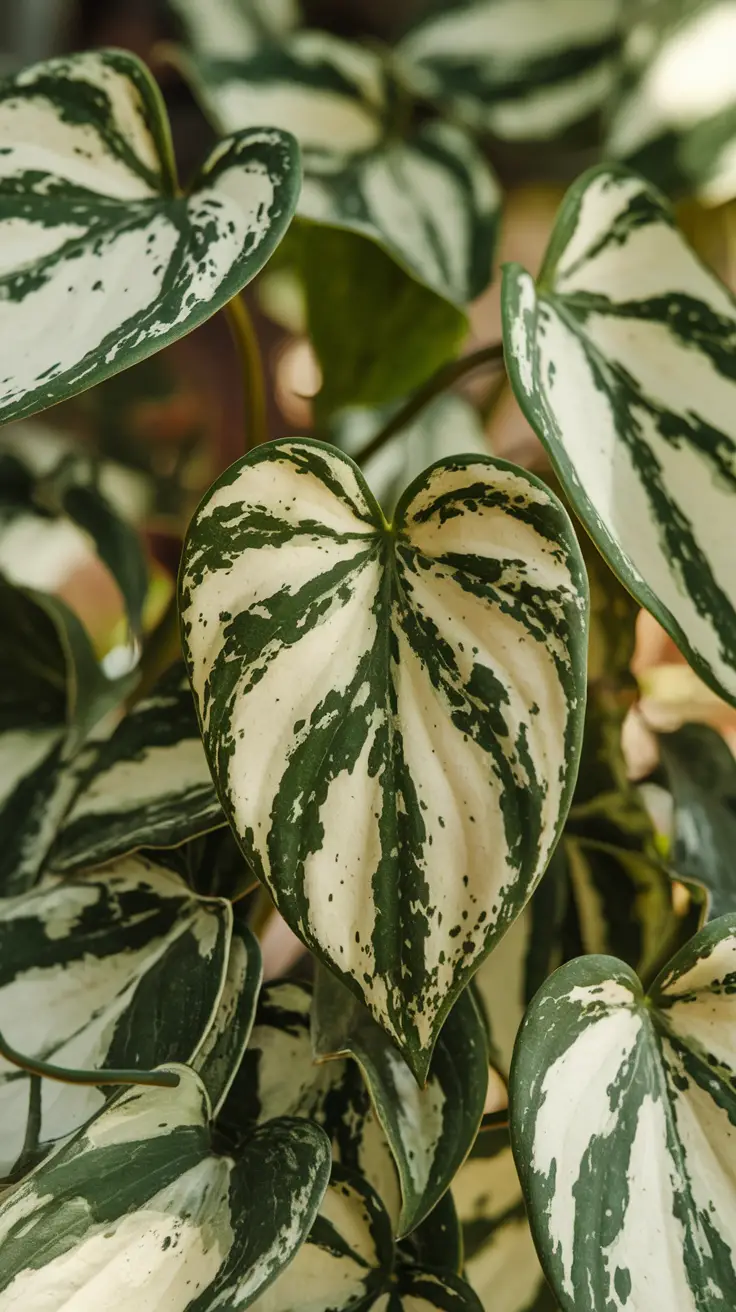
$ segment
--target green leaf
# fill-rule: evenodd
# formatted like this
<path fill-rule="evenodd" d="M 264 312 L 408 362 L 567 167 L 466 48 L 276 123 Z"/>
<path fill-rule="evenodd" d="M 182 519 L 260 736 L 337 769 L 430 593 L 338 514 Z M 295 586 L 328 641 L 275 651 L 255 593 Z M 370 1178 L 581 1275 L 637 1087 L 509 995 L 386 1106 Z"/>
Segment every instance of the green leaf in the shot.
<path fill-rule="evenodd" d="M 202 55 L 226 57 L 247 57 L 265 40 L 281 37 L 297 25 L 299 14 L 299 0 L 209 0 L 204 11 L 199 0 L 168 0 L 168 7 L 180 21 L 192 46 Z"/>
<path fill-rule="evenodd" d="M 543 872 L 565 816 L 577 765 L 584 704 L 587 586 L 574 532 L 558 501 L 534 477 L 499 460 L 472 456 L 438 463 L 406 489 L 390 527 L 351 460 L 317 442 L 287 440 L 259 449 L 229 469 L 206 495 L 188 531 L 181 574 L 182 632 L 206 748 L 221 799 L 251 866 L 266 883 L 288 925 L 370 1009 L 423 1082 L 443 1019 L 477 967 L 523 906 Z"/>
<path fill-rule="evenodd" d="M 137 703 L 107 738 L 89 743 L 76 766 L 76 795 L 58 834 L 48 862 L 54 871 L 66 874 L 108 862 L 142 847 L 152 848 L 178 845 L 225 822 L 205 758 L 187 676 L 179 663 L 161 678 L 150 696 Z"/>
<path fill-rule="evenodd" d="M 232 928 L 232 911 L 225 901 L 198 899 L 176 876 L 140 860 L 127 860 L 105 870 L 100 876 L 48 883 L 20 897 L 0 901 L 0 1029 L 12 1046 L 29 1056 L 76 1069 L 125 1068 L 148 1069 L 164 1061 L 192 1061 L 214 1023 L 225 983 Z M 40 1120 L 31 1159 L 39 1160 L 53 1143 L 73 1131 L 103 1106 L 106 1094 L 99 1088 L 44 1082 Z M 4 1061 L 0 1062 L 0 1175 L 11 1173 L 23 1150 L 32 1079 Z"/>
<path fill-rule="evenodd" d="M 503 296 L 506 357 L 514 390 L 529 421 L 545 445 L 570 500 L 609 563 L 638 601 L 655 615 L 702 678 L 730 702 L 736 702 L 736 624 L 730 531 L 736 500 L 733 342 L 736 337 L 736 306 L 729 292 L 702 266 L 676 230 L 671 213 L 657 192 L 622 168 L 607 166 L 586 173 L 570 190 L 559 215 L 538 285 L 518 266 L 506 267 Z"/>
<path fill-rule="evenodd" d="M 699 885 L 705 892 L 705 921 L 736 910 L 736 766 L 732 752 L 720 734 L 705 724 L 686 724 L 674 733 L 662 733 L 658 738 L 661 763 L 673 803 L 671 865 L 678 878 Z"/>
<path fill-rule="evenodd" d="M 255 1126 L 265 1124 L 275 1117 L 306 1117 L 323 1127 L 331 1140 L 334 1160 L 360 1176 L 374 1189 L 387 1213 L 395 1234 L 402 1205 L 397 1170 L 357 1063 L 351 1060 L 315 1061 L 310 1033 L 311 989 L 299 983 L 287 981 L 267 984 L 261 991 L 252 1036 L 219 1118 L 226 1133 L 236 1141 Z"/>
<path fill-rule="evenodd" d="M 374 1307 L 374 1297 L 385 1288 L 390 1278 L 394 1255 L 391 1228 L 378 1196 L 366 1181 L 338 1165 L 333 1165 L 331 1179 L 310 1234 L 294 1259 L 272 1287 L 253 1306 L 254 1312 L 290 1312 L 308 1306 L 310 1312 L 335 1312 L 345 1309 Z"/>
<path fill-rule="evenodd" d="M 372 1304 L 376 1312 L 430 1312 L 433 1308 L 443 1312 L 483 1312 L 482 1305 L 469 1285 L 458 1277 L 448 1273 L 407 1266 L 398 1266 L 393 1283 L 384 1296 Z"/>
<path fill-rule="evenodd" d="M 675 8 L 672 21 L 656 34 L 648 58 L 618 105 L 607 135 L 606 155 L 622 159 L 672 194 L 695 193 L 709 204 L 721 204 L 736 196 L 736 158 L 733 145 L 736 134 L 736 88 L 730 73 L 734 36 L 734 13 L 732 5 L 721 0 L 698 0 Z"/>
<path fill-rule="evenodd" d="M 534 1246 L 524 1205 L 521 1187 L 513 1160 L 508 1131 L 504 1129 L 485 1129 L 479 1134 L 470 1157 L 457 1176 L 452 1190 L 463 1228 L 466 1277 L 486 1309 L 504 1312 L 556 1312 L 557 1305 L 544 1277 Z"/>
<path fill-rule="evenodd" d="M 321 367 L 322 385 L 315 402 L 321 419 L 346 406 L 373 406 L 397 400 L 421 384 L 434 371 L 459 352 L 469 329 L 465 313 L 407 275 L 379 246 L 354 233 L 327 226 L 304 223 L 298 234 L 299 264 L 306 294 L 309 333 Z"/>
<path fill-rule="evenodd" d="M 28 414 L 85 389 L 178 339 L 226 304 L 263 266 L 289 224 L 298 197 L 299 169 L 296 144 L 290 136 L 270 127 L 241 133 L 218 143 L 186 197 L 177 193 L 169 131 L 161 96 L 145 66 L 131 55 L 114 51 L 91 51 L 35 65 L 0 86 L 0 135 L 5 145 L 0 172 L 0 230 L 5 244 L 0 323 L 5 348 L 0 376 L 0 422 Z"/>
<path fill-rule="evenodd" d="M 463 1274 L 463 1244 L 461 1227 L 451 1192 L 448 1190 L 426 1218 L 411 1234 L 404 1237 L 396 1246 L 399 1259 L 419 1267 L 427 1267 L 459 1275 Z"/>
<path fill-rule="evenodd" d="M 430 465 L 442 458 L 473 454 L 488 455 L 489 447 L 477 410 L 461 396 L 445 393 L 431 402 L 411 424 L 388 440 L 380 450 L 361 463 L 362 472 L 373 494 L 386 512 L 393 511 L 402 491 Z M 339 448 L 354 458 L 390 417 L 387 409 L 351 408 L 336 416 L 331 426 L 330 439 Z"/>
<path fill-rule="evenodd" d="M 514 1150 L 538 1251 L 563 1312 L 610 1312 L 611 1307 L 693 1309 L 703 1312 L 727 1312 L 736 1286 L 736 1228 L 734 1224 L 736 1032 L 733 980 L 736 957 L 736 916 L 730 914 L 705 927 L 670 963 L 645 997 L 636 975 L 622 962 L 610 957 L 587 957 L 564 966 L 543 986 L 529 1009 L 519 1037 L 511 1076 L 511 1129 Z"/>
<path fill-rule="evenodd" d="M 248 927 L 239 921 L 234 919 L 229 950 L 227 968 L 217 1010 L 210 1028 L 192 1060 L 193 1069 L 198 1073 L 208 1093 L 214 1116 L 220 1111 L 244 1056 L 253 1027 L 263 972 L 259 943 Z"/>
<path fill-rule="evenodd" d="M 359 234 L 376 243 L 418 282 L 458 306 L 479 296 L 490 280 L 500 198 L 493 174 L 471 137 L 452 124 L 435 120 L 415 123 L 412 103 L 394 77 L 389 62 L 369 47 L 351 44 L 322 31 L 302 31 L 279 44 L 264 44 L 249 57 L 193 58 L 185 67 L 221 131 L 238 131 L 267 121 L 296 136 L 303 151 L 304 181 L 298 205 L 299 217 Z"/>
<path fill-rule="evenodd" d="M 177 1089 L 128 1089 L 0 1204 L 0 1309 L 44 1307 L 53 1312 L 76 1305 L 131 1312 L 144 1306 L 168 1312 L 213 1312 L 217 1308 L 246 1309 L 294 1257 L 310 1229 L 329 1178 L 329 1145 L 319 1128 L 303 1121 L 279 1121 L 257 1130 L 235 1158 L 213 1153 L 208 1124 L 210 1109 L 205 1089 L 195 1074 L 180 1065 Z"/>
<path fill-rule="evenodd" d="M 489 1079 L 489 1057 L 483 1018 L 470 990 L 461 994 L 447 1019 L 435 1046 L 426 1086 L 420 1089 L 401 1055 L 362 1004 L 325 970 L 317 971 L 311 1028 L 315 1059 L 351 1056 L 358 1062 L 398 1169 L 403 1201 L 397 1233 L 404 1236 L 424 1220 L 444 1194 L 474 1142 L 483 1113 Z"/>
<path fill-rule="evenodd" d="M 604 106 L 616 85 L 619 72 L 622 7 L 620 0 L 587 0 L 582 6 L 575 0 L 452 0 L 405 36 L 397 51 L 405 72 L 420 93 L 437 101 L 471 127 L 510 141 L 549 140 L 591 117 Z"/>

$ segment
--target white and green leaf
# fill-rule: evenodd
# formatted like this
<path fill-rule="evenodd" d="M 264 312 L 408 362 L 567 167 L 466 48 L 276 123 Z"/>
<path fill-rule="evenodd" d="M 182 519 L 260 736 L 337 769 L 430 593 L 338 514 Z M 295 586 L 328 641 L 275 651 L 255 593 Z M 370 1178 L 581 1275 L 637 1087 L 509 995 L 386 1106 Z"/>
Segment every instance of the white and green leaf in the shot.
<path fill-rule="evenodd" d="M 563 0 L 452 0 L 411 30 L 397 49 L 409 79 L 424 96 L 435 99 L 472 128 L 511 141 L 550 140 L 592 117 L 603 108 L 617 84 L 620 67 L 623 5 L 621 0 Z"/>
<path fill-rule="evenodd" d="M 263 975 L 262 960 L 258 941 L 247 925 L 234 918 L 228 956 L 227 968 L 217 1009 L 211 1026 L 192 1059 L 192 1067 L 199 1075 L 207 1091 L 214 1116 L 221 1110 L 244 1056 L 253 1027 Z"/>
<path fill-rule="evenodd" d="M 186 672 L 177 664 L 161 678 L 151 694 L 136 704 L 108 737 L 89 743 L 75 767 L 76 774 L 75 797 L 56 838 L 49 860 L 52 870 L 67 874 L 108 862 L 137 849 L 176 846 L 225 823 L 204 753 Z"/>
<path fill-rule="evenodd" d="M 299 24 L 299 0 L 209 0 L 204 9 L 199 0 L 168 0 L 168 7 L 183 26 L 188 41 L 199 54 L 232 58 L 251 56 L 264 42 L 282 37 Z"/>
<path fill-rule="evenodd" d="M 482 1118 L 489 1084 L 489 1055 L 483 1018 L 470 989 L 459 996 L 437 1040 L 425 1087 L 419 1086 L 400 1053 L 362 1005 L 329 973 L 320 968 L 316 977 L 312 1019 L 312 1041 L 315 1058 L 353 1057 L 359 1065 L 398 1170 L 403 1201 L 397 1229 L 399 1237 L 411 1232 L 426 1218 L 444 1194 L 474 1142 Z"/>
<path fill-rule="evenodd" d="M 56 59 L 28 68 L 0 86 L 0 235 L 5 253 L 0 281 L 0 333 L 5 344 L 0 375 L 0 422 L 41 409 L 86 388 L 178 339 L 223 306 L 262 268 L 291 221 L 299 187 L 298 151 L 293 138 L 273 128 L 252 129 L 219 142 L 186 196 L 178 194 L 168 125 L 161 96 L 145 66 L 132 55 L 104 49 Z"/>
<path fill-rule="evenodd" d="M 623 160 L 672 194 L 695 194 L 708 204 L 721 205 L 736 196 L 736 90 L 732 75 L 732 62 L 736 32 L 736 6 L 732 0 L 698 0 L 673 9 L 673 20 L 655 33 L 652 50 L 618 105 L 607 135 L 606 155 Z"/>
<path fill-rule="evenodd" d="M 228 470 L 206 495 L 188 531 L 181 576 L 183 639 L 207 752 L 222 801 L 251 868 L 265 881 L 289 926 L 370 1009 L 423 1081 L 442 1021 L 473 973 L 522 908 L 543 872 L 564 821 L 577 766 L 584 707 L 587 585 L 574 532 L 560 504 L 538 480 L 502 461 L 472 456 L 437 463 L 403 493 L 390 527 L 356 467 L 336 450 L 309 440 L 287 440 L 259 449 Z"/>
<path fill-rule="evenodd" d="M 294 1257 L 310 1229 L 329 1179 L 329 1145 L 318 1127 L 302 1121 L 279 1121 L 256 1131 L 234 1158 L 214 1154 L 209 1137 L 210 1106 L 204 1086 L 189 1068 L 172 1066 L 180 1081 L 175 1089 L 131 1089 L 120 1095 L 0 1204 L 0 1309 L 57 1312 L 75 1306 L 93 1306 L 101 1312 L 138 1312 L 143 1307 L 171 1312 L 212 1312 L 219 1307 L 246 1309 Z"/>
<path fill-rule="evenodd" d="M 410 105 L 403 104 L 408 128 L 394 121 L 401 95 L 386 62 L 374 51 L 319 31 L 302 31 L 279 44 L 266 44 L 248 57 L 197 58 L 185 62 L 196 89 L 221 130 L 232 132 L 270 122 L 299 139 L 305 175 L 297 213 L 312 222 L 350 230 L 376 242 L 416 280 L 454 304 L 463 305 L 478 296 L 490 281 L 500 197 L 493 174 L 470 136 L 454 124 L 433 120 L 414 127 Z"/>
<path fill-rule="evenodd" d="M 507 1130 L 491 1128 L 481 1131 L 470 1156 L 456 1177 L 452 1190 L 463 1229 L 466 1278 L 478 1296 L 486 1312 L 556 1312 L 557 1305 L 546 1281 L 535 1250 Z"/>
<path fill-rule="evenodd" d="M 176 876 L 139 859 L 121 862 L 92 877 L 46 883 L 30 893 L 0 901 L 0 1031 L 14 1048 L 28 1056 L 75 1069 L 148 1069 L 165 1061 L 193 1062 L 217 1018 L 226 983 L 232 930 L 232 910 L 227 902 L 196 897 Z M 33 1144 L 26 1142 L 26 1127 L 34 1115 L 34 1079 L 0 1058 L 0 1174 L 11 1175 L 22 1157 L 37 1162 L 55 1142 L 71 1133 L 103 1106 L 106 1094 L 98 1087 L 43 1081 Z M 232 988 L 247 993 L 248 969 Z"/>
<path fill-rule="evenodd" d="M 660 194 L 622 167 L 606 166 L 590 171 L 574 184 L 562 207 L 538 284 L 517 265 L 506 268 L 503 298 L 506 356 L 516 397 L 548 451 L 568 497 L 611 566 L 642 605 L 659 620 L 703 679 L 729 701 L 736 702 L 736 613 L 732 564 L 734 508 L 736 504 L 736 374 L 732 349 L 736 334 L 736 301 L 688 248 Z"/>
<path fill-rule="evenodd" d="M 736 996 L 733 985 L 736 962 L 736 916 L 729 914 L 709 924 L 676 955 L 645 996 L 636 976 L 623 962 L 611 957 L 584 957 L 559 969 L 538 993 L 527 1014 L 518 1041 L 511 1078 L 511 1126 L 513 1146 L 539 1254 L 563 1312 L 637 1310 L 665 1304 L 672 1312 L 727 1312 L 736 1286 Z"/>

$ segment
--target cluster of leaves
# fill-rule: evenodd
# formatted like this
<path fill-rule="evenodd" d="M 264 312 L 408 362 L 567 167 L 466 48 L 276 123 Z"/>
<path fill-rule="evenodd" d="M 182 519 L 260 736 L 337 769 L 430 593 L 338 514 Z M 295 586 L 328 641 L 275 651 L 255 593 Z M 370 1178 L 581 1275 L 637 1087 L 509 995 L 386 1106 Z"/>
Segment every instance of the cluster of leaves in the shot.
<path fill-rule="evenodd" d="M 629 673 L 639 606 L 651 610 L 712 690 L 736 705 L 733 510 L 736 481 L 736 302 L 687 246 L 662 195 L 626 162 L 596 165 L 569 189 L 537 280 L 515 265 L 503 270 L 504 357 L 511 387 L 550 460 L 543 479 L 487 453 L 478 414 L 442 388 L 501 349 L 458 360 L 467 304 L 490 280 L 501 193 L 486 161 L 486 136 L 518 144 L 584 128 L 624 88 L 601 149 L 717 199 L 731 195 L 733 93 L 717 83 L 683 109 L 664 95 L 688 45 L 719 44 L 733 16 L 722 0 L 641 31 L 624 1 L 458 0 L 439 6 L 390 50 L 365 50 L 301 28 L 292 4 L 175 1 L 191 44 L 177 58 L 225 135 L 186 194 L 177 184 L 166 115 L 153 79 L 133 56 L 105 50 L 28 68 L 0 89 L 0 231 L 4 239 L 0 419 L 19 420 L 139 362 L 227 306 L 258 384 L 241 292 L 277 250 L 302 281 L 323 377 L 317 436 L 257 443 L 208 490 L 186 532 L 177 594 L 183 657 L 160 671 L 144 620 L 147 562 L 94 460 L 70 452 L 39 468 L 16 435 L 0 452 L 0 762 L 0 1158 L 0 1311 L 81 1309 L 444 1312 L 642 1312 L 656 1306 L 726 1312 L 736 1296 L 736 881 L 732 868 L 736 765 L 722 738 L 697 725 L 661 737 L 659 766 L 643 789 L 628 781 L 620 729 L 637 692 Z M 27 582 L 22 549 L 49 524 L 82 533 L 118 583 L 137 659 L 113 678 L 72 610 Z M 310 955 L 308 976 L 264 982 L 257 926 L 268 895 Z M 672 820 L 657 834 L 645 803 L 663 790 Z"/>

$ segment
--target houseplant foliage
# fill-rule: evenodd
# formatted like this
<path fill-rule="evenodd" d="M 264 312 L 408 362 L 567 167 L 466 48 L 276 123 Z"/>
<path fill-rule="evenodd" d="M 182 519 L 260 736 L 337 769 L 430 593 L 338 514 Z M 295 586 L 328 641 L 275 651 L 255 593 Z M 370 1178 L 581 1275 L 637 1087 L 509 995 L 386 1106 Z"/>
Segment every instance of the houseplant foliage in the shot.
<path fill-rule="evenodd" d="M 175 57 L 222 135 L 186 193 L 177 184 L 166 111 L 152 76 L 132 54 L 106 50 L 66 56 L 23 71 L 0 87 L 1 419 L 15 421 L 96 386 L 226 310 L 242 347 L 248 404 L 263 381 L 242 290 L 275 256 L 301 283 L 323 379 L 312 432 L 275 440 L 251 422 L 239 458 L 216 476 L 181 531 L 179 582 L 161 622 L 149 619 L 152 584 L 143 538 L 105 487 L 103 463 L 80 442 L 40 468 L 16 427 L 0 454 L 0 1312 L 245 1310 L 265 1312 L 651 1312 L 728 1312 L 736 1300 L 735 761 L 723 736 L 701 724 L 657 735 L 657 762 L 642 787 L 630 781 L 621 732 L 640 696 L 631 669 L 640 606 L 650 610 L 713 692 L 736 704 L 736 622 L 733 599 L 736 303 L 689 246 L 662 191 L 730 200 L 733 108 L 724 88 L 692 85 L 687 114 L 659 95 L 688 52 L 725 31 L 727 5 L 664 3 L 644 19 L 622 0 L 552 0 L 428 2 L 393 46 L 365 48 L 305 25 L 295 3 L 175 0 L 182 47 Z M 571 183 L 537 279 L 515 264 L 503 270 L 503 339 L 461 356 L 468 304 L 490 284 L 503 195 L 490 159 L 581 143 L 599 161 Z M 122 640 L 104 655 L 75 611 L 31 572 L 27 544 L 39 533 L 75 533 L 120 593 Z M 488 446 L 481 407 L 453 389 L 471 369 L 501 370 L 541 444 L 535 471 L 508 463 Z M 300 944 L 297 968 L 263 982 L 276 908 Z"/>

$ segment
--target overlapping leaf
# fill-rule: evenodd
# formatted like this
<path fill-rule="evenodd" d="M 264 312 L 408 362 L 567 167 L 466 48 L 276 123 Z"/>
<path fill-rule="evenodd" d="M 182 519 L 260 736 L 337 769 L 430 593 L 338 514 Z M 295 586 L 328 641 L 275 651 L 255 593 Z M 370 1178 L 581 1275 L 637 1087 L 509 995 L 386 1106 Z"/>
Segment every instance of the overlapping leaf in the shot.
<path fill-rule="evenodd" d="M 146 1069 L 166 1061 L 193 1061 L 215 1021 L 226 984 L 236 1006 L 241 1005 L 235 995 L 253 994 L 253 974 L 258 980 L 258 952 L 253 940 L 237 939 L 236 978 L 227 980 L 233 914 L 227 902 L 195 897 L 177 877 L 138 859 L 125 861 L 91 878 L 52 882 L 28 894 L 0 901 L 0 1030 L 17 1050 L 55 1064 L 78 1069 L 121 1068 Z M 72 1132 L 104 1104 L 101 1089 L 44 1081 L 33 1142 L 24 1146 L 30 1164 L 42 1157 L 54 1141 Z M 0 1174 L 9 1175 L 22 1155 L 35 1094 L 31 1077 L 2 1060 L 0 1064 Z M 229 1028 L 221 1016 L 217 1032 Z"/>
<path fill-rule="evenodd" d="M 584 701 L 586 584 L 575 536 L 559 503 L 531 476 L 500 461 L 469 457 L 437 463 L 405 492 L 389 527 L 354 464 L 328 446 L 290 439 L 257 451 L 228 470 L 207 494 L 188 532 L 181 579 L 183 637 L 206 747 L 221 797 L 251 867 L 264 879 L 289 925 L 368 1006 L 422 1080 L 443 1018 L 480 962 L 521 909 L 543 871 L 565 815 L 576 768 Z"/>
<path fill-rule="evenodd" d="M 459 1173 L 453 1185 L 453 1193 L 463 1227 L 466 1276 L 487 1312 L 556 1312 L 557 1306 L 540 1266 L 529 1227 L 520 1184 L 514 1163 L 507 1129 L 484 1129 L 479 1135 L 470 1157 Z"/>
<path fill-rule="evenodd" d="M 130 54 L 98 50 L 50 61 L 23 71 L 0 87 L 0 233 L 4 249 L 0 327 L 4 348 L 0 377 L 0 421 L 38 410 L 87 387 L 177 339 L 221 307 L 259 271 L 286 230 L 296 203 L 300 175 L 296 144 L 288 134 L 264 127 L 241 133 L 218 144 L 186 197 L 177 194 L 168 128 L 161 98 L 146 68 Z"/>
<path fill-rule="evenodd" d="M 608 133 L 607 155 L 621 158 L 671 193 L 696 193 L 708 203 L 720 204 L 736 196 L 736 89 L 732 75 L 733 52 L 736 39 L 736 5 L 730 0 L 698 0 L 673 7 L 674 20 L 656 34 L 648 57 L 618 106 Z"/>
<path fill-rule="evenodd" d="M 192 1067 L 199 1075 L 207 1091 L 214 1116 L 220 1111 L 243 1059 L 253 1026 L 263 973 L 259 943 L 248 927 L 236 919 L 233 924 L 228 955 L 227 968 L 217 1009 L 211 1026 L 192 1059 Z"/>
<path fill-rule="evenodd" d="M 587 957 L 563 966 L 538 993 L 524 1021 L 515 1054 L 511 1087 L 511 1125 L 514 1151 L 538 1247 L 550 1283 L 564 1312 L 609 1312 L 612 1307 L 639 1312 L 663 1302 L 674 1312 L 726 1312 L 736 1287 L 736 1093 L 735 995 L 736 917 L 730 914 L 705 927 L 672 961 L 645 997 L 635 973 L 613 957 Z"/>
<path fill-rule="evenodd" d="M 137 849 L 174 846 L 225 823 L 204 754 L 186 672 L 178 664 L 162 676 L 150 696 L 137 703 L 107 738 L 89 743 L 76 766 L 75 797 L 56 838 L 48 861 L 52 869 L 66 874 L 107 862 Z"/>
<path fill-rule="evenodd" d="M 319 1128 L 305 1121 L 279 1121 L 255 1131 L 235 1158 L 215 1155 L 210 1142 L 208 1095 L 196 1075 L 180 1065 L 178 1088 L 134 1090 L 123 1093 L 0 1204 L 0 1308 L 47 1309 L 51 1312 L 85 1304 L 106 1312 L 138 1312 L 142 1306 L 168 1312 L 212 1312 L 221 1307 L 246 1309 L 293 1258 L 310 1229 L 329 1178 L 329 1145 Z"/>
<path fill-rule="evenodd" d="M 352 1056 L 358 1062 L 399 1173 L 403 1203 L 397 1231 L 402 1235 L 414 1229 L 436 1205 L 463 1162 L 477 1134 L 487 1096 L 489 1081 L 489 1057 L 483 1020 L 471 991 L 461 994 L 441 1032 L 435 1048 L 426 1088 L 419 1088 L 401 1055 L 362 1005 L 328 971 L 318 971 L 313 1005 L 312 1044 L 316 1059 Z"/>
<path fill-rule="evenodd" d="M 542 0 L 451 0 L 411 31 L 398 47 L 410 79 L 423 94 L 438 100 L 472 127 L 512 141 L 548 140 L 585 121 L 602 108 L 616 86 L 620 64 L 623 4 L 618 0 Z"/>
<path fill-rule="evenodd" d="M 168 0 L 168 6 L 184 27 L 188 39 L 196 50 L 207 55 L 232 57 L 248 56 L 266 40 L 281 37 L 297 25 L 299 17 L 299 0 L 209 0 L 204 10 L 199 0 Z"/>
<path fill-rule="evenodd" d="M 736 701 L 736 621 L 732 563 L 736 476 L 734 472 L 736 376 L 733 349 L 736 332 L 736 306 L 729 292 L 697 260 L 675 228 L 671 213 L 655 191 L 624 169 L 606 166 L 588 173 L 574 185 L 564 202 L 538 285 L 516 265 L 505 273 L 504 328 L 507 358 L 516 395 L 529 420 L 547 448 L 569 498 L 608 561 L 639 602 L 655 614 L 705 681 L 730 701 Z"/>

